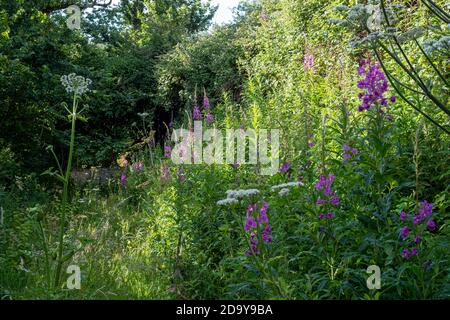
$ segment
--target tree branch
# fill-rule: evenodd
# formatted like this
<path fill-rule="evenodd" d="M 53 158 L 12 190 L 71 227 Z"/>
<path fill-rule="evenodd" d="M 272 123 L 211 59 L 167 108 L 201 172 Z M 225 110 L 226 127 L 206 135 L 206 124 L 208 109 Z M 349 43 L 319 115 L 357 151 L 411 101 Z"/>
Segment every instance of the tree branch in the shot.
<path fill-rule="evenodd" d="M 110 0 L 106 3 L 99 3 L 99 0 L 95 0 L 91 1 L 82 4 L 78 3 L 81 1 L 72 0 L 54 1 L 47 1 L 43 0 L 45 1 L 40 1 L 40 10 L 45 13 L 49 14 L 55 11 L 62 10 L 63 10 L 72 5 L 76 5 L 82 10 L 95 7 L 101 7 L 105 8 L 111 5 L 112 4 L 112 0 Z"/>

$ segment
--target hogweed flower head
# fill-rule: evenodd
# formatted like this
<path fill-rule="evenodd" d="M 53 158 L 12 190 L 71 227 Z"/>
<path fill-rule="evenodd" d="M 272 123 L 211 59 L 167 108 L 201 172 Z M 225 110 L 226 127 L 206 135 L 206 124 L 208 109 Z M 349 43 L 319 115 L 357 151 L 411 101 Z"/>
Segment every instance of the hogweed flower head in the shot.
<path fill-rule="evenodd" d="M 278 192 L 278 195 L 281 197 L 287 196 L 289 194 L 290 190 L 288 188 L 284 188 L 282 189 Z"/>
<path fill-rule="evenodd" d="M 291 188 L 298 186 L 302 186 L 304 184 L 300 181 L 296 182 L 290 182 L 278 185 L 272 186 L 271 189 L 274 190 L 280 189 Z"/>
<path fill-rule="evenodd" d="M 60 80 L 62 84 L 65 88 L 67 93 L 73 93 L 79 96 L 83 95 L 85 93 L 90 91 L 89 87 L 92 83 L 92 80 L 89 79 L 82 76 L 78 76 L 74 73 L 70 73 L 72 74 L 61 76 Z"/>
<path fill-rule="evenodd" d="M 235 204 L 239 203 L 239 200 L 232 198 L 226 198 L 228 199 L 219 200 L 217 203 L 217 205 L 222 206 L 231 204 Z"/>

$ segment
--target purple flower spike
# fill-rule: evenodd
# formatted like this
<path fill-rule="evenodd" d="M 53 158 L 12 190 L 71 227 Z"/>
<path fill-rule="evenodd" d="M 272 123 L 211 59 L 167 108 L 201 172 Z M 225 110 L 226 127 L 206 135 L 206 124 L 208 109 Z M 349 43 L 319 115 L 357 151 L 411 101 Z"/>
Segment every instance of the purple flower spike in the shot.
<path fill-rule="evenodd" d="M 289 171 L 290 167 L 291 167 L 291 163 L 289 162 L 284 162 L 281 168 L 280 167 L 280 172 L 283 173 L 287 173 L 285 172 Z"/>
<path fill-rule="evenodd" d="M 164 157 L 167 158 L 171 158 L 172 149 L 171 147 L 166 145 L 164 148 Z"/>
<path fill-rule="evenodd" d="M 195 104 L 193 111 L 193 119 L 196 120 L 202 120 L 202 114 L 198 106 L 196 105 Z"/>
<path fill-rule="evenodd" d="M 126 187 L 127 181 L 127 177 L 125 173 L 122 173 L 121 178 L 121 185 L 124 187 Z"/>
<path fill-rule="evenodd" d="M 260 214 L 258 218 L 258 222 L 260 225 L 264 223 L 268 223 L 269 221 L 267 215 L 267 211 L 269 207 L 269 204 L 266 202 L 264 202 L 262 208 L 260 210 Z"/>
<path fill-rule="evenodd" d="M 428 217 L 432 216 L 433 205 L 425 200 L 426 201 L 424 201 L 420 203 L 419 214 L 420 215 L 423 217 Z"/>
<path fill-rule="evenodd" d="M 268 243 L 272 242 L 272 238 L 269 234 L 271 230 L 271 226 L 269 225 L 268 224 L 262 232 L 262 238 L 264 242 Z"/>
<path fill-rule="evenodd" d="M 208 98 L 206 94 L 206 93 L 205 91 L 203 102 L 203 106 L 205 110 L 208 110 L 210 107 L 209 99 Z"/>
<path fill-rule="evenodd" d="M 380 65 L 378 64 L 371 65 L 370 60 L 362 60 L 358 69 L 358 74 L 364 77 L 364 79 L 358 82 L 358 88 L 364 90 L 363 94 L 358 96 L 363 103 L 357 108 L 361 112 L 370 109 L 374 107 L 378 107 L 379 112 L 384 111 L 381 107 L 388 107 L 388 102 L 384 95 L 388 89 L 388 82 L 384 73 L 381 69 Z M 391 100 L 392 103 L 392 97 Z"/>
<path fill-rule="evenodd" d="M 339 206 L 340 202 L 340 200 L 337 196 L 336 194 L 335 194 L 332 199 L 331 202 L 332 205 L 335 206 Z"/>
<path fill-rule="evenodd" d="M 214 117 L 212 113 L 210 112 L 209 111 L 206 117 L 206 121 L 208 124 L 212 124 L 214 121 Z"/>

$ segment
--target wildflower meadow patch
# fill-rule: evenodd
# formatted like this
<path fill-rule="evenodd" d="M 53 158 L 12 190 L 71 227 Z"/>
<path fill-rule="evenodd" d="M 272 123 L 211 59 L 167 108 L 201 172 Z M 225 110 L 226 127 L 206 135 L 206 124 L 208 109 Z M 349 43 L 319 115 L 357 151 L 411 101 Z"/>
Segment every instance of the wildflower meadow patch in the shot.
<path fill-rule="evenodd" d="M 221 11 L 209 1 L 198 0 L 84 1 L 0 1 L 0 280 L 0 300 L 175 300 L 172 315 L 198 317 L 263 315 L 280 317 L 275 301 L 300 300 L 446 300 L 450 298 L 450 238 L 449 219 L 450 153 L 449 4 L 445 1 L 408 1 L 372 0 L 358 3 L 336 0 L 269 0 L 241 1 L 229 23 L 216 23 L 227 1 L 218 1 Z M 219 301 L 220 305 L 192 305 L 199 300 Z"/>

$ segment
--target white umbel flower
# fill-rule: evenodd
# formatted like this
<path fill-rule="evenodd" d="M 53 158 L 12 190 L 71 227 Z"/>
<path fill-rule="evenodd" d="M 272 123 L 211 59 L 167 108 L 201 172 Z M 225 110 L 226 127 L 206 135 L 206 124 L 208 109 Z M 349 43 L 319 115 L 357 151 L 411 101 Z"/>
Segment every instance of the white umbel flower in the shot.
<path fill-rule="evenodd" d="M 222 206 L 232 204 L 234 204 L 240 202 L 236 199 L 232 198 L 226 198 L 228 199 L 224 199 L 217 202 L 217 205 Z"/>
<path fill-rule="evenodd" d="M 60 80 L 62 84 L 65 88 L 67 93 L 72 93 L 72 92 L 80 96 L 87 92 L 91 91 L 88 87 L 90 86 L 92 82 L 89 78 L 85 78 L 81 76 L 77 76 L 76 74 L 72 73 L 70 74 L 61 76 Z"/>
<path fill-rule="evenodd" d="M 244 190 L 240 189 L 242 190 L 230 190 L 226 191 L 227 197 L 228 198 L 234 198 L 236 199 L 250 196 L 255 195 L 259 193 L 259 190 L 255 189 L 250 189 Z"/>
<path fill-rule="evenodd" d="M 301 182 L 288 182 L 290 183 L 286 183 L 274 186 L 271 187 L 272 190 L 276 190 L 281 189 L 290 188 L 298 186 L 300 186 L 305 185 Z"/>
<path fill-rule="evenodd" d="M 278 194 L 279 194 L 280 198 L 281 197 L 288 195 L 290 191 L 288 188 L 284 188 L 280 190 Z"/>

